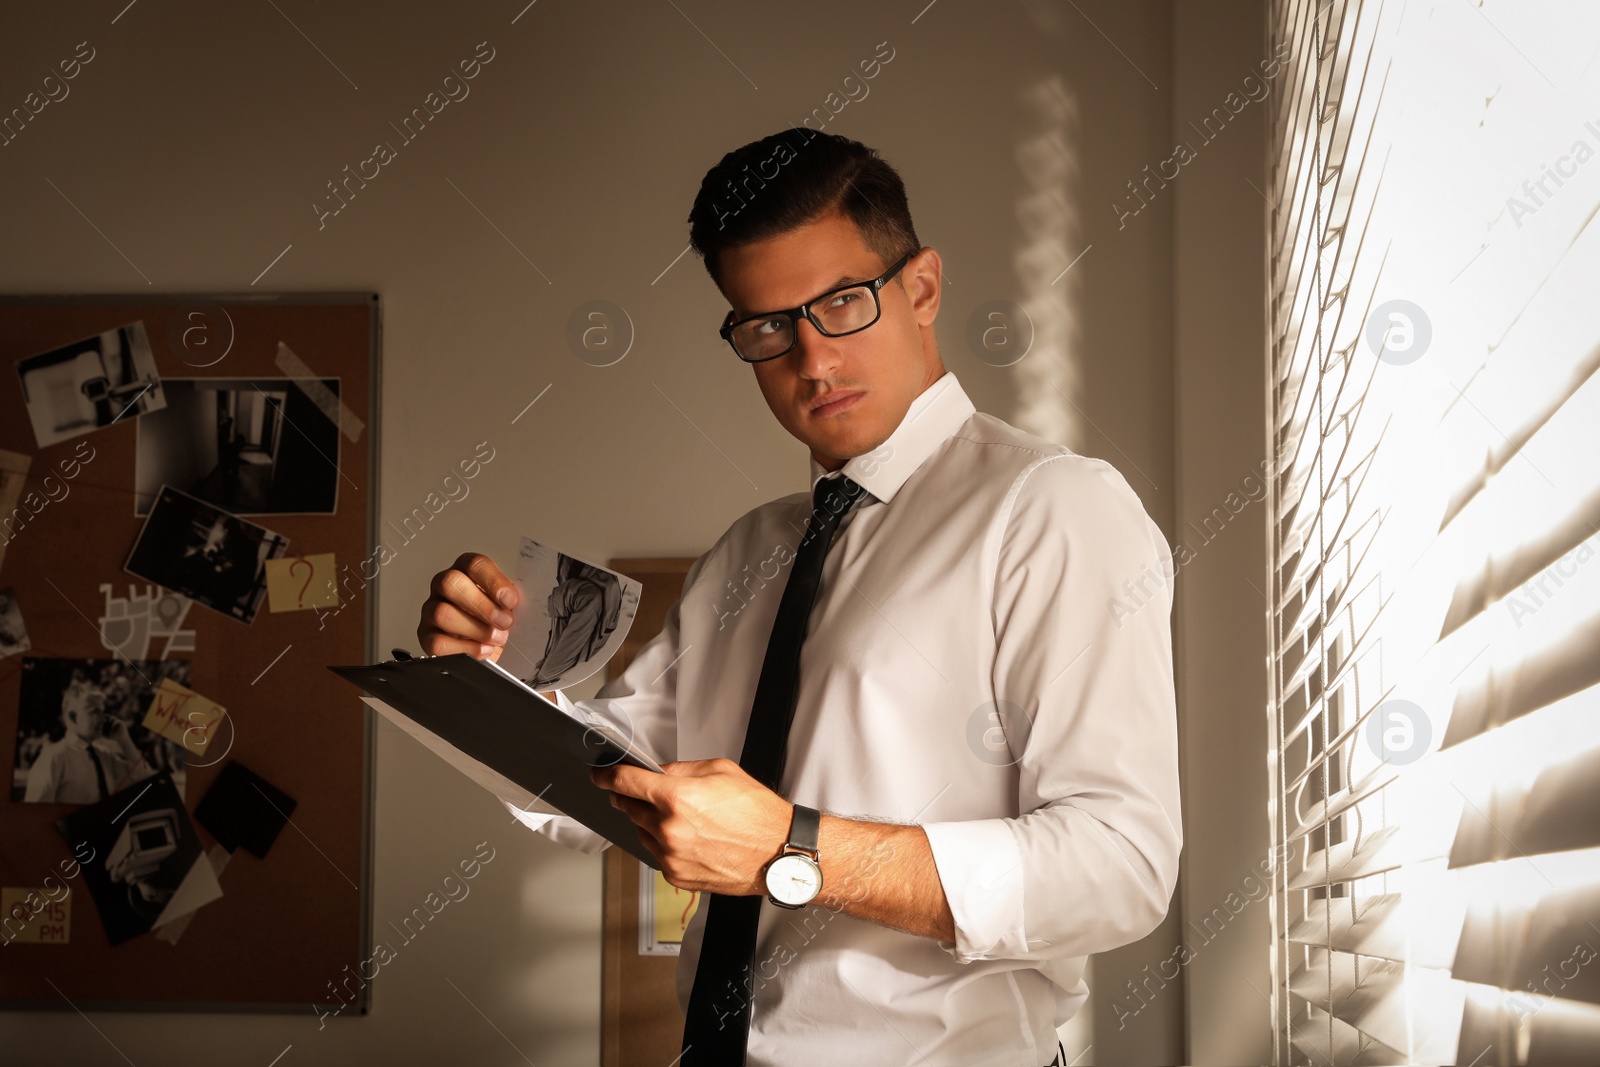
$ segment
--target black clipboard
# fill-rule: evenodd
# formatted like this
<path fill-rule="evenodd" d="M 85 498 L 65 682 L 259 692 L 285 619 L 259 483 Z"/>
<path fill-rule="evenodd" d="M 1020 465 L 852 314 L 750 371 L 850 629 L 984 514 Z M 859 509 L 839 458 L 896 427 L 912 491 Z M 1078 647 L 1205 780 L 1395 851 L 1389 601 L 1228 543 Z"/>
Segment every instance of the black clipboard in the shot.
<path fill-rule="evenodd" d="M 494 663 L 462 653 L 360 666 L 329 666 L 331 670 L 368 693 L 379 713 L 396 712 L 410 723 L 388 715 L 394 722 L 488 789 L 493 787 L 457 759 L 461 755 L 599 834 L 657 870 L 659 862 L 640 841 L 635 823 L 610 804 L 610 794 L 589 780 L 590 769 L 624 762 L 662 774 L 661 767 L 612 724 L 600 719 L 582 722 Z"/>

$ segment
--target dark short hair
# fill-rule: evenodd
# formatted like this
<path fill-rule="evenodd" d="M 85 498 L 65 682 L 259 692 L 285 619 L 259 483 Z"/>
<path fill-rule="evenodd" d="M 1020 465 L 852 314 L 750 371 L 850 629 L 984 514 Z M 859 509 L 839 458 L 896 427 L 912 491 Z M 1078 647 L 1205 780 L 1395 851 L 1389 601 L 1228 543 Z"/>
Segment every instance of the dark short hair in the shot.
<path fill-rule="evenodd" d="M 838 209 L 853 222 L 864 241 L 887 265 L 922 247 L 915 233 L 902 178 L 875 150 L 847 137 L 792 127 L 730 151 L 704 176 L 689 216 L 691 245 L 700 256 L 713 281 L 721 288 L 720 254 L 724 249 L 754 243 L 795 229 Z"/>

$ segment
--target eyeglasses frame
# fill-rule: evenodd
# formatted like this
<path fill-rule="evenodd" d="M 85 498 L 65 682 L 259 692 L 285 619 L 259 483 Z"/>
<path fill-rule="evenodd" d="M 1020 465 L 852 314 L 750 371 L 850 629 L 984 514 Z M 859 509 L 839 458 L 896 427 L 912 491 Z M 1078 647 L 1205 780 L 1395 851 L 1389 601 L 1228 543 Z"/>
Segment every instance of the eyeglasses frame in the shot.
<path fill-rule="evenodd" d="M 910 259 L 921 252 L 920 248 L 904 255 L 883 274 L 873 279 L 844 284 L 829 290 L 794 308 L 764 312 L 733 321 L 734 312 L 730 309 L 718 333 L 729 345 L 741 361 L 751 364 L 770 361 L 788 354 L 797 346 L 799 337 L 798 322 L 802 316 L 813 325 L 822 336 L 841 337 L 864 331 L 881 319 L 882 311 L 880 290 L 899 273 Z M 871 291 L 876 308 L 873 320 L 860 327 L 837 334 L 829 333 L 812 313 L 810 306 L 840 292 L 865 286 Z M 788 348 L 772 356 L 750 359 L 740 353 L 731 336 L 734 328 L 747 322 L 759 319 L 769 319 L 780 315 L 788 317 L 791 323 L 792 341 Z"/>

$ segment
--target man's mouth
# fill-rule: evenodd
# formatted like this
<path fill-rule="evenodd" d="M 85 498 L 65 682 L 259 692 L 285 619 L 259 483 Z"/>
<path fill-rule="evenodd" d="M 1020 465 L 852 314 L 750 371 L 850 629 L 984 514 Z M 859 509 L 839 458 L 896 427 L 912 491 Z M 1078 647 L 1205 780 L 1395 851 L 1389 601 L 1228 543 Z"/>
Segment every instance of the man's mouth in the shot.
<path fill-rule="evenodd" d="M 809 412 L 812 416 L 823 417 L 838 414 L 854 406 L 865 395 L 858 391 L 838 390 L 823 395 L 811 402 Z"/>

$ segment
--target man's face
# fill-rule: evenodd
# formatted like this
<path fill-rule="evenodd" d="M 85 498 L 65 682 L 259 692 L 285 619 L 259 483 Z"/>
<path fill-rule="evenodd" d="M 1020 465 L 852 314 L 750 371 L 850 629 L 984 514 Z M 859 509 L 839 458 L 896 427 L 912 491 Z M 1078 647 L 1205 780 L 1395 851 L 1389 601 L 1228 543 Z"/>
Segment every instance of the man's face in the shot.
<path fill-rule="evenodd" d="M 898 426 L 915 397 L 944 374 L 932 328 L 940 297 L 938 253 L 927 248 L 909 260 L 898 276 L 879 291 L 882 317 L 868 329 L 842 337 L 826 337 L 804 318 L 797 324 L 796 346 L 783 356 L 751 365 L 763 394 L 776 418 L 789 433 L 810 447 L 813 456 L 827 469 L 836 470 L 850 457 L 865 454 L 883 443 Z M 843 284 L 873 279 L 891 267 L 869 248 L 850 219 L 834 212 L 800 228 L 760 242 L 724 250 L 720 255 L 724 291 L 738 318 L 799 305 Z"/>
<path fill-rule="evenodd" d="M 104 718 L 104 705 L 102 695 L 96 690 L 84 687 L 69 690 L 63 697 L 63 714 L 68 730 L 82 739 L 91 740 L 100 735 Z"/>

